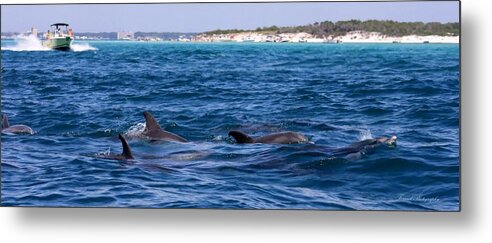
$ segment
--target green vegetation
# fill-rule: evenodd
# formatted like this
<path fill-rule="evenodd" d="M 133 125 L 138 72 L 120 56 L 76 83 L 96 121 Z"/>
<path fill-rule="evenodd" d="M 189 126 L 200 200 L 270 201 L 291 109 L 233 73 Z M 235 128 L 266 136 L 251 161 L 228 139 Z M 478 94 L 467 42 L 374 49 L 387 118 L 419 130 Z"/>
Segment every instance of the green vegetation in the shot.
<path fill-rule="evenodd" d="M 235 29 L 223 30 L 220 29 L 216 30 L 203 33 L 205 34 L 211 35 L 216 34 L 227 34 L 238 33 L 252 31 L 252 30 Z"/>
<path fill-rule="evenodd" d="M 330 35 L 337 36 L 344 35 L 348 32 L 353 31 L 357 31 L 378 32 L 385 35 L 392 36 L 419 35 L 424 35 L 457 36 L 460 32 L 460 27 L 459 23 L 445 23 L 431 22 L 427 23 L 419 22 L 400 22 L 388 20 L 368 20 L 366 21 L 354 20 L 332 22 L 331 21 L 317 22 L 308 25 L 285 27 L 280 27 L 274 26 L 259 28 L 255 30 L 244 30 L 240 29 L 222 30 L 221 29 L 203 33 L 208 35 L 217 34 L 226 34 L 246 32 L 259 32 L 280 34 L 281 33 L 293 33 L 304 32 L 318 36 L 326 36 Z"/>

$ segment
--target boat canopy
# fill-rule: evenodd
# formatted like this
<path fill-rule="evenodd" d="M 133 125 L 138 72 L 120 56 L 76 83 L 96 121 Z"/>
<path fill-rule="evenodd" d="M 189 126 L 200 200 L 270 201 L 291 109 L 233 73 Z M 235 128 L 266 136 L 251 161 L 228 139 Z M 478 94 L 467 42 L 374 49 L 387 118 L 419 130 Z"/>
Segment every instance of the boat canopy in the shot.
<path fill-rule="evenodd" d="M 52 24 L 51 26 L 56 26 L 54 27 L 63 26 L 70 26 L 68 24 L 64 23 L 54 23 L 56 24 Z"/>

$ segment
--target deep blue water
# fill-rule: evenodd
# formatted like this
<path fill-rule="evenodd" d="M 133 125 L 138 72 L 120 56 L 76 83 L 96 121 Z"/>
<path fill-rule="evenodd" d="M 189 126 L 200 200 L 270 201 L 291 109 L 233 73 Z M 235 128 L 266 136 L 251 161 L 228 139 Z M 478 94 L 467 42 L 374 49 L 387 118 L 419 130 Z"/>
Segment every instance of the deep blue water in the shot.
<path fill-rule="evenodd" d="M 178 43 L 90 42 L 97 50 L 74 52 L 1 50 L 2 112 L 9 115 L 10 124 L 27 124 L 38 133 L 32 136 L 1 135 L 2 178 L 1 197 L 3 206 L 151 207 L 156 208 L 217 208 L 379 210 L 459 210 L 459 46 L 454 44 L 374 44 Z M 227 134 L 230 129 L 241 129 L 255 136 L 281 131 L 296 131 L 302 133 L 318 146 L 341 147 L 365 138 L 398 135 L 397 147 L 392 148 L 383 147 L 356 160 L 337 158 L 310 145 L 235 144 Z M 188 139 L 190 143 L 152 143 L 136 140 L 128 140 L 137 160 L 132 163 L 95 158 L 96 153 L 121 153 L 121 146 L 116 137 L 118 133 L 127 134 L 144 127 L 144 110 L 152 112 L 163 128 Z M 2 47 L 15 44 L 3 40 Z"/>

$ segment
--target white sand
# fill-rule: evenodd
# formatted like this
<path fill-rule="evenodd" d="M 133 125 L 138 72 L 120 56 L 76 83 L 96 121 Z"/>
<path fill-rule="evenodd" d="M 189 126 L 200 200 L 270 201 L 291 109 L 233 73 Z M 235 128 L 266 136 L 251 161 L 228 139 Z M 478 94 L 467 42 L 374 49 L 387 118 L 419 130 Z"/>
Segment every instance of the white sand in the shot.
<path fill-rule="evenodd" d="M 383 35 L 377 32 L 372 32 L 352 31 L 343 36 L 333 38 L 345 43 L 390 43 L 394 42 L 405 43 L 421 43 L 425 42 L 434 43 L 459 43 L 459 36 L 436 36 L 438 35 L 422 36 L 412 35 L 399 37 Z"/>
<path fill-rule="evenodd" d="M 412 35 L 399 37 L 393 36 L 387 36 L 377 32 L 353 31 L 343 36 L 328 36 L 323 38 L 317 37 L 307 33 L 285 33 L 274 35 L 270 35 L 254 32 L 247 32 L 230 34 L 210 35 L 201 35 L 197 36 L 192 40 L 196 41 L 209 42 L 222 42 L 226 41 L 239 42 L 296 42 L 319 43 L 333 41 L 331 42 L 354 43 L 422 43 L 426 42 L 431 43 L 459 43 L 459 36 L 436 36 L 438 35 L 422 36 Z"/>

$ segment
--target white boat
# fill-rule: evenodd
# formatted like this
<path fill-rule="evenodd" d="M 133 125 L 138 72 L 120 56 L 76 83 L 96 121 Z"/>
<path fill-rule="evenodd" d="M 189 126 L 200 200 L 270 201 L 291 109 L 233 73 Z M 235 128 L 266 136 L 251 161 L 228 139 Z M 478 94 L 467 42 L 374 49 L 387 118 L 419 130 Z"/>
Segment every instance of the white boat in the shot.
<path fill-rule="evenodd" d="M 46 39 L 43 42 L 43 46 L 58 50 L 69 50 L 74 37 L 73 32 L 71 28 L 68 28 L 69 25 L 65 23 L 56 23 L 51 25 L 52 28 L 51 33 L 49 29 L 45 36 Z M 64 30 L 60 28 L 65 26 Z"/>

